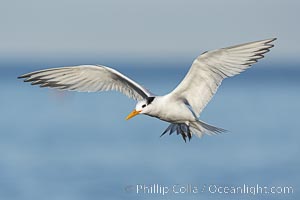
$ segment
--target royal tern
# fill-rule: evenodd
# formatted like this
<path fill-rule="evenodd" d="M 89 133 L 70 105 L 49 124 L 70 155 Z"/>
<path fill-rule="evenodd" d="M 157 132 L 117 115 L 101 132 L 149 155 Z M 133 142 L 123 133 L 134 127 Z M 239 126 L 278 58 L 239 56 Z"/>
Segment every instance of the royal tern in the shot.
<path fill-rule="evenodd" d="M 112 68 L 99 65 L 85 65 L 47 69 L 24 74 L 18 78 L 25 78 L 24 82 L 31 82 L 32 85 L 40 85 L 40 87 L 48 87 L 63 90 L 70 90 L 84 92 L 94 92 L 112 90 L 118 91 L 138 101 L 134 110 L 127 116 L 127 120 L 139 114 L 143 114 L 157 118 L 170 123 L 170 124 L 161 136 L 168 132 L 170 135 L 174 132 L 181 135 L 185 142 L 187 137 L 190 140 L 193 134 L 200 137 L 204 134 L 216 134 L 226 131 L 199 120 L 200 114 L 204 108 L 211 99 L 224 79 L 238 74 L 245 70 L 262 58 L 265 53 L 274 45 L 270 43 L 277 38 L 263 40 L 252 42 L 205 52 L 195 59 L 187 74 L 179 85 L 171 92 L 163 96 L 157 96 L 131 79 Z"/>

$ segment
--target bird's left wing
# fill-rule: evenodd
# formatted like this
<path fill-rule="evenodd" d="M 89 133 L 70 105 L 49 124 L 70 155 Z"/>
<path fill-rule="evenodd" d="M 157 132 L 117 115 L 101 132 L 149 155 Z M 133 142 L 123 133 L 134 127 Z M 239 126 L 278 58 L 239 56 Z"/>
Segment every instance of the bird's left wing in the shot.
<path fill-rule="evenodd" d="M 181 100 L 191 106 L 198 118 L 203 109 L 211 99 L 217 90 L 223 79 L 237 75 L 248 68 L 259 59 L 264 58 L 263 54 L 269 51 L 269 49 L 274 46 L 270 43 L 276 39 L 274 38 L 229 47 L 207 52 L 204 53 L 195 59 L 189 71 L 181 83 L 169 94 L 172 99 L 176 100 Z"/>
<path fill-rule="evenodd" d="M 134 81 L 117 71 L 111 68 L 103 66 L 93 65 L 81 65 L 79 66 L 54 68 L 37 71 L 22 75 L 17 78 L 25 78 L 24 82 L 32 82 L 31 85 L 40 85 L 40 87 L 47 87 L 54 88 L 62 90 L 71 90 L 83 92 L 92 92 L 114 90 L 121 92 L 131 98 L 137 100 L 141 100 L 153 95 L 149 91 Z"/>

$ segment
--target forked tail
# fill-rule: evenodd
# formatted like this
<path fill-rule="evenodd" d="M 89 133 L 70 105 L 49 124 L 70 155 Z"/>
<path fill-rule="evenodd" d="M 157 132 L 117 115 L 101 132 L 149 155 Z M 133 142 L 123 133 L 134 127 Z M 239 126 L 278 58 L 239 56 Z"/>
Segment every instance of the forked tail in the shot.
<path fill-rule="evenodd" d="M 176 132 L 178 136 L 180 133 L 182 137 L 185 142 L 186 142 L 186 138 L 191 139 L 193 134 L 201 138 L 204 134 L 213 135 L 221 133 L 226 131 L 225 129 L 219 128 L 205 123 L 199 120 L 200 121 L 189 122 L 188 124 L 184 123 L 171 123 L 168 127 L 162 134 L 161 136 L 162 136 L 168 132 L 170 136 L 173 132 Z"/>

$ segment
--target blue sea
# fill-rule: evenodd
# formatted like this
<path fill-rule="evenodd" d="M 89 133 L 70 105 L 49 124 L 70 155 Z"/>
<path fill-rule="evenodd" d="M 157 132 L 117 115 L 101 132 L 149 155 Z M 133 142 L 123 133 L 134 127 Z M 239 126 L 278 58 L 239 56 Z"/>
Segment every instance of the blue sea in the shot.
<path fill-rule="evenodd" d="M 140 199 L 184 199 L 279 200 L 300 199 L 300 155 L 300 117 L 300 69 L 297 63 L 270 63 L 266 61 L 254 65 L 254 67 L 238 76 L 225 80 L 212 100 L 204 110 L 199 119 L 230 131 L 224 134 L 213 136 L 206 135 L 202 138 L 193 137 L 191 141 L 185 143 L 180 136 L 175 135 L 159 137 L 169 124 L 146 116 L 138 116 L 128 121 L 124 119 L 135 106 L 136 102 L 117 92 L 87 93 L 63 92 L 32 86 L 17 79 L 19 75 L 35 70 L 51 67 L 63 66 L 67 61 L 60 63 L 41 62 L 31 62 L 0 63 L 0 195 L 0 200 L 108 200 L 121 199 L 125 200 Z M 190 62 L 157 62 L 153 63 L 141 62 L 116 63 L 108 61 L 103 63 L 113 67 L 150 89 L 153 93 L 161 95 L 168 93 L 181 81 L 189 67 Z"/>

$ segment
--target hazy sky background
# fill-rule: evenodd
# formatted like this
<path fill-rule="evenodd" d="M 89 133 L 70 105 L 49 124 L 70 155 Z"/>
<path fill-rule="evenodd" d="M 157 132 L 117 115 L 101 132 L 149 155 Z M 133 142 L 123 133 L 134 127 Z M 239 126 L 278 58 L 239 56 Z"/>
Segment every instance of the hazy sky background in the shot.
<path fill-rule="evenodd" d="M 106 57 L 124 59 L 148 59 L 193 58 L 206 50 L 218 48 L 245 42 L 273 37 L 277 37 L 276 46 L 268 56 L 276 60 L 284 60 L 299 61 L 298 56 L 300 51 L 299 40 L 300 33 L 299 20 L 300 1 L 294 0 L 281 1 L 277 0 L 253 0 L 249 1 L 231 0 L 223 1 L 209 0 L 192 0 L 188 1 L 168 0 L 162 1 L 154 0 L 150 1 L 130 0 L 123 1 L 113 0 L 106 1 L 96 0 L 54 0 L 50 1 L 32 0 L 12 0 L 1 2 L 0 13 L 1 30 L 0 35 L 0 60 L 11 60 L 26 59 L 38 57 L 42 58 L 79 57 Z"/>

